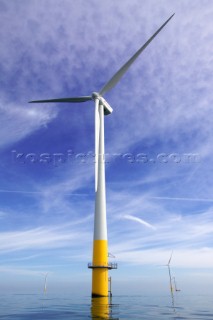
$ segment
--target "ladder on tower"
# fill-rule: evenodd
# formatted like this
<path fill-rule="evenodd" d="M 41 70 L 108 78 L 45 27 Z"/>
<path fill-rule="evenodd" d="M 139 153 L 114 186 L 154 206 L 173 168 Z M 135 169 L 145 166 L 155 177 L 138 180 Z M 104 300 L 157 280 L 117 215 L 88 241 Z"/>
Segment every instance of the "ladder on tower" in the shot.
<path fill-rule="evenodd" d="M 109 286 L 108 289 L 109 287 L 108 292 L 109 296 L 112 297 L 112 288 L 111 284 L 112 286 L 112 281 L 111 277 L 112 276 L 108 277 L 108 282 Z"/>

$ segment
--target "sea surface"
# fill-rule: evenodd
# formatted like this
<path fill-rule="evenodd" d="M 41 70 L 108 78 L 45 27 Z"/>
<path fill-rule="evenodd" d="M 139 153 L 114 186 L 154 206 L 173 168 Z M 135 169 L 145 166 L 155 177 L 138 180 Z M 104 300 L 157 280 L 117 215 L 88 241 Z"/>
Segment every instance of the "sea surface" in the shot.
<path fill-rule="evenodd" d="M 172 296 L 114 296 L 111 298 L 98 298 L 92 299 L 88 296 L 80 297 L 70 297 L 70 295 L 54 295 L 45 293 L 41 295 L 33 294 L 10 294 L 0 295 L 0 320 L 32 320 L 37 319 L 42 320 L 55 319 L 59 320 L 78 319 L 121 319 L 136 320 L 134 319 L 149 320 L 160 319 L 164 320 L 171 319 L 190 319 L 194 320 L 198 319 L 202 320 L 209 319 L 213 320 L 213 304 L 212 297 L 208 295 L 186 295 L 180 294 Z"/>

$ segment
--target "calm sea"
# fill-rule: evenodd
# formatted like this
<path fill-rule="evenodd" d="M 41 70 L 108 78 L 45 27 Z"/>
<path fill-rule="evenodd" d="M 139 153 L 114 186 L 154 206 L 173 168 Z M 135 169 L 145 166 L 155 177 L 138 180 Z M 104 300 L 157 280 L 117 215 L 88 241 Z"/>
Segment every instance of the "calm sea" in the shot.
<path fill-rule="evenodd" d="M 48 294 L 42 295 L 16 294 L 0 295 L 0 319 L 9 320 L 15 319 L 18 320 L 32 320 L 37 319 L 42 320 L 55 319 L 59 320 L 78 319 L 124 319 L 133 320 L 137 319 L 146 320 L 163 319 L 161 320 L 174 319 L 190 319 L 194 320 L 199 319 L 213 319 L 213 308 L 212 297 L 203 295 L 197 296 L 185 296 L 182 294 L 175 294 L 174 297 L 169 296 L 114 296 L 111 298 L 98 298 L 91 300 L 89 296 L 81 297 L 71 297 L 68 295 L 60 296 Z"/>

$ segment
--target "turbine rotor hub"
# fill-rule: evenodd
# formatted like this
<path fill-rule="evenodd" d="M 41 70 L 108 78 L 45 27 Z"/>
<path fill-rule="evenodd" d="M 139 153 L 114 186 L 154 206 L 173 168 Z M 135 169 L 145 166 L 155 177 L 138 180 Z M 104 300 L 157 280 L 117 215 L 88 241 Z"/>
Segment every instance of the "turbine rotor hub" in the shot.
<path fill-rule="evenodd" d="M 99 93 L 95 92 L 92 93 L 92 98 L 93 100 L 98 99 L 100 99 L 100 97 Z"/>

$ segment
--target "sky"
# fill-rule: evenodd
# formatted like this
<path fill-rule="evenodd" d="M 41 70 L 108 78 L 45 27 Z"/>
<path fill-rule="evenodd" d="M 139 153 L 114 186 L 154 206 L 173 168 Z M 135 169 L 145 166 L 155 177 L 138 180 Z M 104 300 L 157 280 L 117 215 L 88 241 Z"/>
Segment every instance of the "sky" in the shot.
<path fill-rule="evenodd" d="M 142 0 L 78 0 L 9 0 L 0 0 L 0 109 L 1 115 L 0 142 L 0 287 L 6 292 L 41 292 L 45 273 L 48 273 L 48 288 L 49 292 L 58 291 L 83 292 L 89 296 L 91 288 L 91 270 L 87 269 L 87 263 L 91 262 L 92 252 L 94 208 L 94 105 L 92 101 L 76 104 L 27 104 L 31 100 L 89 95 L 95 91 L 99 91 L 112 76 L 174 12 L 173 18 L 140 56 L 116 86 L 104 96 L 113 109 L 113 113 L 105 118 L 105 134 L 107 213 L 109 252 L 116 257 L 110 260 L 118 263 L 118 270 L 110 272 L 114 293 L 167 293 L 169 289 L 168 272 L 165 266 L 173 250 L 171 263 L 172 273 L 183 292 L 210 292 L 213 284 L 213 187 L 212 140 L 213 134 L 212 47 L 213 31 L 212 26 L 213 4 L 212 0 Z"/>

